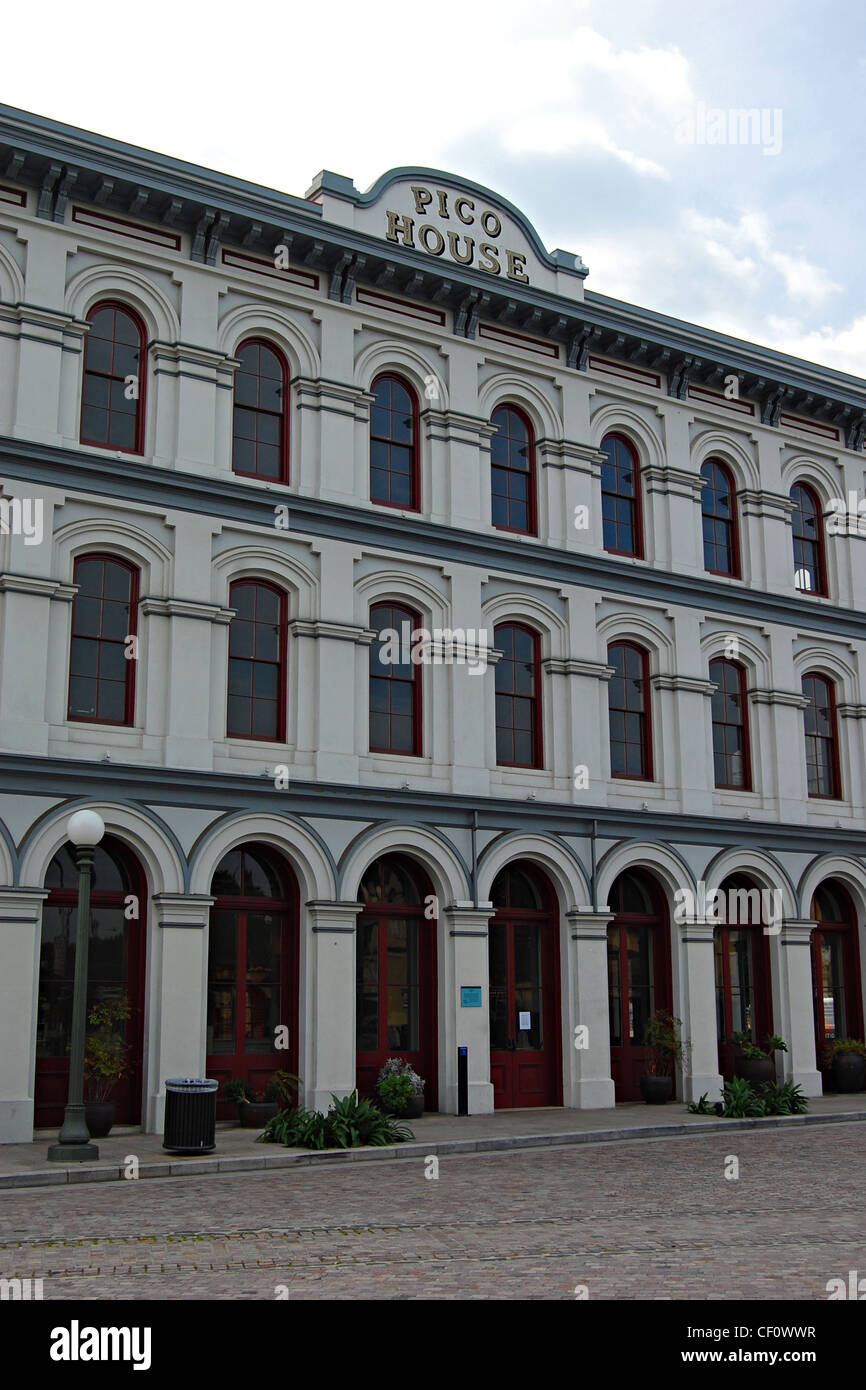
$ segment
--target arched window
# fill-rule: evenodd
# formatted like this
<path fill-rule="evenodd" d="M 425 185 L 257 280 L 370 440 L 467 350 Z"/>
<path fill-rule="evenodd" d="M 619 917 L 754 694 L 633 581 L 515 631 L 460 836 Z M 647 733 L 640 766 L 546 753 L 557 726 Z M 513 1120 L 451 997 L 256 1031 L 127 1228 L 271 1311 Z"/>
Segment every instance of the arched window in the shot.
<path fill-rule="evenodd" d="M 535 448 L 532 428 L 526 416 L 512 405 L 503 405 L 494 410 L 491 422 L 496 431 L 491 440 L 491 466 L 492 522 L 496 528 L 536 535 L 535 460 Z"/>
<path fill-rule="evenodd" d="M 358 897 L 364 906 L 356 924 L 356 1080 L 360 1094 L 374 1093 L 378 1072 L 388 1057 L 400 1056 L 425 1080 L 425 1108 L 437 1109 L 436 1040 L 436 924 L 426 919 L 425 904 L 433 894 L 431 884 L 418 864 L 401 856 L 389 854 L 370 865 L 360 883 Z"/>
<path fill-rule="evenodd" d="M 641 869 L 632 868 L 619 875 L 607 893 L 609 908 L 615 915 L 607 928 L 608 987 L 611 1069 L 617 1102 L 630 1101 L 640 1098 L 640 1076 L 646 1072 L 649 1055 L 644 1042 L 646 1026 L 655 1011 L 671 1009 L 671 985 L 669 932 L 664 898 L 655 879 Z"/>
<path fill-rule="evenodd" d="M 222 1082 L 230 1078 L 244 1081 L 260 1095 L 278 1067 L 294 1073 L 297 1063 L 298 952 L 299 948 L 297 889 L 290 867 L 278 852 L 265 844 L 249 843 L 230 850 L 220 861 L 212 878 L 211 893 L 215 900 L 210 911 L 208 935 L 206 1049 L 207 1074 Z M 281 1024 L 288 1027 L 288 1052 L 274 1052 L 274 1038 Z M 220 1103 L 219 1118 L 228 1118 L 233 1111 Z"/>
<path fill-rule="evenodd" d="M 383 374 L 372 383 L 374 400 L 371 411 L 370 440 L 370 496 L 372 502 L 406 510 L 418 510 L 420 506 L 420 473 L 418 459 L 418 408 L 416 395 L 407 383 L 395 375 Z"/>
<path fill-rule="evenodd" d="M 835 692 L 833 682 L 818 673 L 807 673 L 802 679 L 802 692 L 810 702 L 804 710 L 805 726 L 805 740 L 808 794 L 810 798 L 837 799 L 841 797 L 841 782 L 837 733 Z"/>
<path fill-rule="evenodd" d="M 718 657 L 709 663 L 709 680 L 718 686 L 712 697 L 712 725 L 715 787 L 723 789 L 751 790 L 751 779 L 745 673 L 740 664 Z"/>
<path fill-rule="evenodd" d="M 816 493 L 808 484 L 797 484 L 791 489 L 790 497 L 795 506 L 792 519 L 795 586 L 799 591 L 827 595 L 823 524 L 821 507 Z"/>
<path fill-rule="evenodd" d="M 627 642 L 619 642 L 608 646 L 607 663 L 615 669 L 608 688 L 610 739 L 611 777 L 652 780 L 652 760 L 648 654 L 642 648 Z"/>
<path fill-rule="evenodd" d="M 126 562 L 109 555 L 82 555 L 75 560 L 73 579 L 78 590 L 73 603 L 69 674 L 68 719 L 129 726 L 133 723 L 136 662 L 132 657 L 134 647 L 127 644 L 127 638 L 136 634 L 138 591 L 138 571 Z"/>
<path fill-rule="evenodd" d="M 643 554 L 639 465 L 636 452 L 632 444 L 620 435 L 610 434 L 602 441 L 601 448 L 607 456 L 601 467 L 603 541 L 605 549 L 612 553 L 642 558 Z"/>
<path fill-rule="evenodd" d="M 229 604 L 237 612 L 230 625 L 227 716 L 227 737 L 282 741 L 285 735 L 286 674 L 286 595 L 272 585 L 256 580 L 238 580 L 231 585 Z"/>
<path fill-rule="evenodd" d="M 561 1104 L 560 1074 L 560 980 L 554 891 L 546 877 L 532 862 L 514 861 L 498 872 L 489 892 L 496 911 L 488 926 L 488 952 L 490 1075 L 494 1090 L 494 1108 L 520 1108 Z"/>
<path fill-rule="evenodd" d="M 708 572 L 740 578 L 740 564 L 734 481 L 729 468 L 718 460 L 709 459 L 701 467 L 701 475 L 704 481 L 701 497 L 704 558 L 705 568 Z"/>
<path fill-rule="evenodd" d="M 760 1045 L 772 1030 L 770 967 L 765 899 L 749 877 L 733 874 L 720 884 L 721 897 L 712 900 L 718 924 L 713 931 L 717 1027 L 720 1072 L 727 1081 L 733 1077 L 738 1049 L 732 1040 L 734 1033 L 744 1033 L 754 1045 Z"/>
<path fill-rule="evenodd" d="M 234 391 L 232 468 L 236 474 L 284 483 L 289 481 L 288 421 L 289 375 L 285 359 L 275 348 L 263 341 L 252 339 L 241 344 L 236 353 L 240 363 L 235 376 Z"/>
<path fill-rule="evenodd" d="M 410 609 L 394 604 L 384 603 L 371 607 L 370 626 L 377 634 L 370 647 L 369 721 L 369 746 L 371 752 L 402 753 L 417 757 L 421 752 L 421 679 L 419 662 L 412 660 L 413 634 L 418 627 L 419 619 Z"/>
<path fill-rule="evenodd" d="M 857 914 L 849 894 L 841 882 L 830 879 L 820 885 L 812 898 L 811 915 L 817 925 L 811 934 L 813 991 L 818 1064 L 824 1066 L 823 1051 L 828 1043 L 843 1038 L 862 1038 L 862 1009 L 857 932 Z"/>
<path fill-rule="evenodd" d="M 496 729 L 496 756 L 498 765 L 522 767 L 543 767 L 543 749 L 539 695 L 540 687 L 540 644 L 538 634 L 521 625 L 509 624 L 496 627 L 494 634 L 495 648 L 504 654 L 495 667 Z"/>
<path fill-rule="evenodd" d="M 118 303 L 104 302 L 93 307 L 87 314 L 89 329 L 85 340 L 80 437 L 81 443 L 132 453 L 142 453 L 144 446 L 144 412 L 146 377 L 146 335 L 140 318 L 129 308 Z"/>

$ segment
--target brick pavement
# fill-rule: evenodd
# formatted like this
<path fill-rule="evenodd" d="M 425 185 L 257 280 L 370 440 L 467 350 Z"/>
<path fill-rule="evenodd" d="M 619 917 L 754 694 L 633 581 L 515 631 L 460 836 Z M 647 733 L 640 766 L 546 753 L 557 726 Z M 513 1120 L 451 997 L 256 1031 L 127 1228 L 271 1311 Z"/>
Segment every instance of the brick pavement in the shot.
<path fill-rule="evenodd" d="M 273 1299 L 278 1285 L 293 1299 L 419 1298 L 572 1299 L 579 1284 L 598 1299 L 823 1299 L 828 1278 L 866 1271 L 866 1226 L 862 1196 L 866 1127 L 855 1123 L 783 1131 L 769 1129 L 439 1158 L 439 1180 L 426 1179 L 424 1159 L 328 1167 L 0 1192 L 0 1275 L 44 1278 L 47 1299 Z M 723 1177 L 731 1154 L 741 1163 L 738 1181 Z"/>

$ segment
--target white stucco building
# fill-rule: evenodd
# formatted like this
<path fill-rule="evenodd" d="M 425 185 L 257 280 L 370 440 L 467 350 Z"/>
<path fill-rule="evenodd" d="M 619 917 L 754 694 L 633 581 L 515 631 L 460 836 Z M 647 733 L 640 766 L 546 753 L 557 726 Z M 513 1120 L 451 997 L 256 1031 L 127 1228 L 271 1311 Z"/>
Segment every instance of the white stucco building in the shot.
<path fill-rule="evenodd" d="M 866 391 L 863 381 L 591 293 L 579 255 L 546 251 L 524 215 L 495 193 L 437 170 L 394 169 L 363 195 L 346 178 L 323 172 L 301 199 L 0 106 L 0 1141 L 21 1141 L 61 1118 L 71 1000 L 76 875 L 64 831 L 71 810 L 93 805 L 108 827 L 96 861 L 90 998 L 129 998 L 132 1071 L 118 1092 L 118 1119 L 160 1131 L 166 1076 L 205 1074 L 262 1082 L 280 1065 L 300 1073 L 309 1107 L 372 1082 L 386 1055 L 408 1056 L 425 1076 L 430 1108 L 457 1109 L 457 1047 L 468 1047 L 470 1112 L 525 1105 L 605 1106 L 637 1097 L 647 1015 L 671 1008 L 689 1045 L 678 1094 L 718 1096 L 736 1029 L 787 1039 L 779 1073 L 819 1095 L 821 1041 L 862 1034 L 866 817 L 866 548 L 856 509 L 864 490 Z M 706 896 L 722 886 L 774 895 L 768 921 L 705 921 Z M 383 643 L 406 629 L 423 658 L 385 656 Z"/>

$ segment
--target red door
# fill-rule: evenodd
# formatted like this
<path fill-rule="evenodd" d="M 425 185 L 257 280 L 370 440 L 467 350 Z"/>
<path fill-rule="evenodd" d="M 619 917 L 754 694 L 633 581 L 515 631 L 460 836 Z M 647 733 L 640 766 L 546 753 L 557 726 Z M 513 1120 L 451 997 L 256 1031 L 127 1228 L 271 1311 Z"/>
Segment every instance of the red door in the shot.
<path fill-rule="evenodd" d="M 863 1038 L 863 1019 L 855 909 L 849 895 L 842 885 L 834 880 L 828 880 L 817 889 L 812 902 L 812 917 L 818 924 L 811 936 L 813 991 L 817 1066 L 821 1068 L 823 1051 L 826 1044 L 840 1038 Z M 824 1089 L 828 1089 L 829 1073 L 822 1070 Z"/>
<path fill-rule="evenodd" d="M 496 1109 L 561 1105 L 558 960 L 553 891 L 532 865 L 518 863 L 503 869 L 496 879 L 490 896 L 498 911 L 490 923 L 488 940 L 491 1073 Z"/>
<path fill-rule="evenodd" d="M 129 1019 L 114 1026 L 129 1044 L 129 1072 L 110 1093 L 116 1103 L 115 1124 L 137 1124 L 141 1119 L 145 938 L 147 915 L 146 887 L 139 863 L 123 844 L 108 836 L 95 848 L 91 898 L 91 924 L 88 957 L 87 1008 L 126 997 L 132 1010 Z M 52 1128 L 61 1125 L 68 1092 L 68 1050 L 71 1026 L 78 890 L 78 872 L 72 847 L 66 843 L 50 863 L 44 884 L 51 892 L 43 905 L 36 1050 L 35 1128 Z"/>
<path fill-rule="evenodd" d="M 408 1062 L 424 1081 L 425 1110 L 434 1112 L 438 1106 L 436 1040 L 437 973 L 436 968 L 436 920 L 425 916 L 424 899 L 430 895 L 428 882 L 417 864 L 396 854 L 375 861 L 365 873 L 359 892 L 366 907 L 356 926 L 356 1074 L 358 1093 L 373 1096 L 379 1071 L 388 1057 L 399 1057 Z"/>
<path fill-rule="evenodd" d="M 617 914 L 607 929 L 611 1073 L 615 1086 L 615 1099 L 620 1102 L 641 1100 L 640 1079 L 646 1070 L 648 1054 L 644 1041 L 646 1024 L 656 1010 L 670 1010 L 671 990 L 667 918 L 662 895 L 654 879 L 640 871 L 629 871 L 618 876 L 609 895 L 610 905 Z"/>
<path fill-rule="evenodd" d="M 729 919 L 714 930 L 714 942 L 719 1070 L 726 1082 L 734 1077 L 734 1063 L 741 1050 L 730 1040 L 734 1032 L 747 1034 L 755 1045 L 763 1047 L 772 1027 L 769 939 L 763 928 L 759 889 L 748 879 L 733 875 L 721 884 L 724 906 L 717 909 L 718 915 Z"/>
<path fill-rule="evenodd" d="M 298 948 L 296 891 L 293 874 L 282 858 L 268 846 L 253 844 L 230 851 L 218 865 L 211 887 L 216 900 L 210 912 L 208 956 L 207 1074 L 222 1083 L 230 1079 L 243 1080 L 260 1095 L 276 1070 L 297 1071 L 297 995 Z M 235 1118 L 235 1106 L 220 1101 L 217 1118 Z M 288 1047 L 277 1047 L 288 1040 Z"/>

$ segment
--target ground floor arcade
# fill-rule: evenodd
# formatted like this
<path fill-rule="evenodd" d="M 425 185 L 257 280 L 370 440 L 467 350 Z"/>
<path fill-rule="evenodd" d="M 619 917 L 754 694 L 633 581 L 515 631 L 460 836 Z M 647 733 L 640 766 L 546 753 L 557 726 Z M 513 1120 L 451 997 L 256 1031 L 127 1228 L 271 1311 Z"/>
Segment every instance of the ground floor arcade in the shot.
<path fill-rule="evenodd" d="M 681 1098 L 716 1097 L 733 1066 L 732 1033 L 744 1032 L 760 1043 L 773 1031 L 787 1040 L 778 1071 L 813 1096 L 821 1093 L 820 1048 L 835 1036 L 863 1036 L 862 1013 L 866 872 L 858 858 L 826 854 L 777 857 L 755 847 L 709 847 L 627 839 L 599 843 L 594 876 L 570 837 L 515 831 L 485 837 L 470 868 L 460 844 L 436 827 L 391 823 L 323 836 L 299 818 L 241 814 L 224 816 L 185 844 L 161 819 L 129 806 L 94 803 L 108 830 L 96 856 L 90 950 L 90 1002 L 128 999 L 129 1072 L 117 1090 L 118 1119 L 160 1132 L 167 1076 L 239 1077 L 260 1090 L 278 1067 L 301 1075 L 304 1104 L 325 1109 L 332 1093 L 371 1090 L 385 1057 L 401 1055 L 424 1077 L 428 1109 L 457 1111 L 458 1048 L 468 1048 L 469 1112 L 554 1105 L 595 1110 L 639 1097 L 646 1020 L 661 1007 L 680 1017 L 688 1047 L 676 1087 Z M 69 804 L 41 818 L 9 863 L 0 908 L 0 1140 L 20 1142 L 60 1120 L 65 1093 L 75 943 L 76 865 L 64 833 Z M 678 891 L 741 889 L 749 911 L 732 921 L 679 910 Z M 764 919 L 760 890 L 780 894 L 781 917 Z"/>

